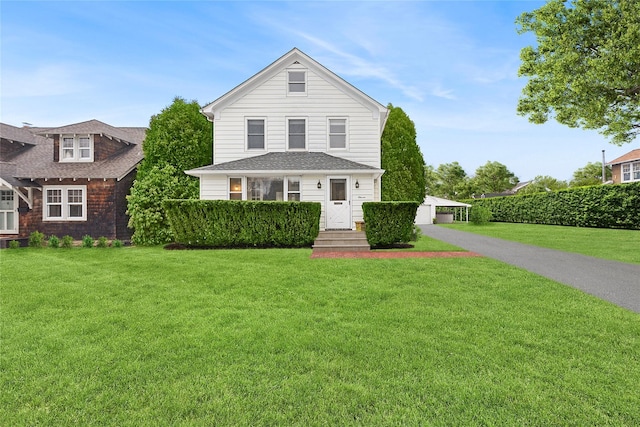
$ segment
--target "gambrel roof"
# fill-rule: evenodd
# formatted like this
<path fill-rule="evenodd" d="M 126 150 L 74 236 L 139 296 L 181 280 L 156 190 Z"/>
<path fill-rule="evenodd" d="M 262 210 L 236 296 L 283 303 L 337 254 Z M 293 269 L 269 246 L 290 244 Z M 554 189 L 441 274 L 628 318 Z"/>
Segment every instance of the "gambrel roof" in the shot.
<path fill-rule="evenodd" d="M 247 80 L 200 110 L 212 122 L 229 105 L 233 103 L 283 70 L 294 64 L 300 64 L 312 71 L 341 91 L 359 102 L 371 111 L 374 117 L 379 117 L 381 125 L 380 134 L 384 128 L 388 114 L 387 108 L 334 73 L 298 49 L 293 49 Z"/>
<path fill-rule="evenodd" d="M 319 152 L 273 152 L 266 154 L 218 164 L 206 166 L 186 171 L 190 175 L 197 176 L 213 174 L 227 174 L 267 173 L 298 174 L 314 172 L 351 173 L 365 172 L 382 174 L 383 170 L 366 165 Z"/>

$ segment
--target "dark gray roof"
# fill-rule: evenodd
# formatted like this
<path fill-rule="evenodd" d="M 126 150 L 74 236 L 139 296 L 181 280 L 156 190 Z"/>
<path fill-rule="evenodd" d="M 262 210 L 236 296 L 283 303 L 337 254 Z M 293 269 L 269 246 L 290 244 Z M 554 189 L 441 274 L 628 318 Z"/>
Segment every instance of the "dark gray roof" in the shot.
<path fill-rule="evenodd" d="M 23 135 L 23 139 L 29 139 L 27 133 L 31 134 L 31 140 L 26 148 L 9 160 L 15 165 L 15 170 L 11 173 L 13 178 L 26 180 L 42 178 L 109 178 L 121 179 L 131 171 L 143 159 L 142 144 L 146 132 L 146 128 L 115 128 L 94 119 L 80 124 L 45 130 L 40 128 L 35 131 L 41 134 L 50 135 L 66 133 L 76 133 L 101 134 L 116 138 L 123 143 L 120 150 L 105 160 L 95 162 L 79 163 L 54 162 L 54 152 L 53 139 L 31 133 L 31 128 L 18 128 L 2 123 L 0 138 L 9 140 L 17 135 Z M 96 124 L 95 128 L 91 128 L 90 124 Z"/>
<path fill-rule="evenodd" d="M 212 165 L 202 167 L 189 171 L 195 173 L 199 172 L 250 171 L 257 172 L 297 170 L 301 171 L 379 171 L 379 169 L 363 164 L 319 152 L 275 152 L 253 157 Z"/>
<path fill-rule="evenodd" d="M 91 120 L 55 128 L 41 129 L 36 133 L 43 136 L 51 135 L 72 134 L 102 134 L 127 143 L 136 144 L 136 138 L 126 129 L 137 129 L 135 128 L 117 128 L 97 120 L 93 119 Z"/>
<path fill-rule="evenodd" d="M 37 136 L 32 133 L 29 129 L 24 127 L 22 128 L 16 127 L 2 123 L 0 123 L 0 135 L 2 138 L 15 143 L 35 145 L 37 142 Z"/>

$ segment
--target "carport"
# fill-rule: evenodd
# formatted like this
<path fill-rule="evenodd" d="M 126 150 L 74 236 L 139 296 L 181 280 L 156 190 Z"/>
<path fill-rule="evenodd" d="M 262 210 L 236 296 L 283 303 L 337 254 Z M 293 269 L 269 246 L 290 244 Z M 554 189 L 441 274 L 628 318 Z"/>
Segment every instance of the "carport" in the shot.
<path fill-rule="evenodd" d="M 438 223 L 446 223 L 455 221 L 464 221 L 468 222 L 470 204 L 463 203 L 433 196 L 427 195 L 422 203 L 418 208 L 416 216 L 416 224 L 432 224 L 434 217 Z M 452 213 L 437 213 L 439 207 L 450 209 Z"/>

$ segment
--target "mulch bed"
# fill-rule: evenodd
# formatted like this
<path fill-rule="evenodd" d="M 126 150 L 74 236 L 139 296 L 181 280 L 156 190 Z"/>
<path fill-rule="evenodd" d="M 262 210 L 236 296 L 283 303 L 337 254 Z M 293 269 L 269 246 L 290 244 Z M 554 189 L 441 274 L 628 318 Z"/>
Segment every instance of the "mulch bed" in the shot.
<path fill-rule="evenodd" d="M 472 257 L 481 257 L 482 255 L 473 252 L 459 251 L 424 252 L 410 252 L 406 251 L 402 252 L 363 251 L 359 252 L 313 252 L 310 258 L 370 258 L 381 259 L 404 258 L 449 258 Z"/>

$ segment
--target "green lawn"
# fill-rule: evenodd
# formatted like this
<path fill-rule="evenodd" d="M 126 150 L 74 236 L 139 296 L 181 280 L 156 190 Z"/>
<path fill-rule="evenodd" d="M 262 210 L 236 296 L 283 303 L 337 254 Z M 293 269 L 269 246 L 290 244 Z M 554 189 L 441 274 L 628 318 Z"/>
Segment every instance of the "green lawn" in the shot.
<path fill-rule="evenodd" d="M 168 251 L 158 248 L 3 250 L 0 254 L 1 340 L 0 425 L 312 425 L 640 425 L 640 316 L 570 288 L 490 259 L 310 259 L 310 250 L 256 250 Z"/>
<path fill-rule="evenodd" d="M 481 226 L 463 223 L 448 224 L 440 226 L 528 244 L 582 254 L 600 258 L 640 264 L 640 230 L 603 229 L 559 226 L 535 224 L 528 224 L 500 223 L 496 222 Z"/>

